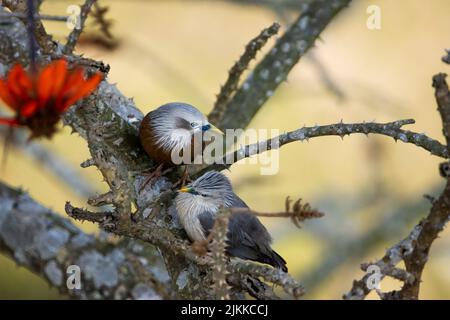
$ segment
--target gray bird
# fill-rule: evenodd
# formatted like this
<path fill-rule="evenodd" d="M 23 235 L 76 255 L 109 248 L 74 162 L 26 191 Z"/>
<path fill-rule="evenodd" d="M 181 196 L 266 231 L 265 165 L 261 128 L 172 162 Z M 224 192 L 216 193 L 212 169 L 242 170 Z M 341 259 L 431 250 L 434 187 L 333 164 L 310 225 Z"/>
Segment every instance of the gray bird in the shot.
<path fill-rule="evenodd" d="M 198 241 L 205 240 L 214 224 L 215 219 L 221 208 L 248 208 L 244 201 L 237 196 L 233 191 L 231 184 L 227 177 L 221 173 L 216 171 L 209 171 L 190 184 L 180 190 L 175 199 L 176 208 L 180 221 L 189 237 L 192 241 Z M 268 264 L 287 272 L 286 261 L 271 248 L 272 239 L 267 230 L 254 214 L 244 212 L 237 212 L 232 214 L 230 218 L 227 236 L 227 253 L 232 256 L 264 263 Z"/>

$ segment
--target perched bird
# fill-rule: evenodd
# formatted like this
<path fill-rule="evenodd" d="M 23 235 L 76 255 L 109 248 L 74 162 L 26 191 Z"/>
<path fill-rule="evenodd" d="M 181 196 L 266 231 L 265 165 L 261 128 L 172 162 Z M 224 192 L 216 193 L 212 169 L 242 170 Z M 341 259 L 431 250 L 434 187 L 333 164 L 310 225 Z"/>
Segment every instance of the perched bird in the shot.
<path fill-rule="evenodd" d="M 215 171 L 209 171 L 190 184 L 180 190 L 175 199 L 176 208 L 180 221 L 192 242 L 206 240 L 221 208 L 248 208 L 248 206 L 234 193 L 230 182 L 226 176 L 219 172 Z M 254 214 L 246 212 L 235 212 L 230 217 L 227 236 L 227 253 L 232 256 L 264 263 L 268 264 L 287 272 L 286 262 L 281 256 L 271 249 L 271 237 L 267 230 Z"/>
<path fill-rule="evenodd" d="M 139 135 L 141 144 L 148 155 L 160 165 L 157 168 L 144 185 L 150 180 L 156 176 L 161 175 L 163 167 L 168 168 L 176 165 L 192 163 L 196 156 L 200 156 L 206 145 L 203 139 L 203 133 L 208 132 L 217 135 L 224 135 L 221 131 L 207 121 L 206 116 L 193 106 L 185 103 L 175 102 L 165 104 L 150 112 L 143 119 L 140 126 Z M 180 159 L 185 151 L 190 151 L 189 159 L 180 163 L 174 163 L 175 156 Z M 184 181 L 187 175 L 186 166 L 182 181 Z"/>
<path fill-rule="evenodd" d="M 222 132 L 208 122 L 206 116 L 193 106 L 185 103 L 174 102 L 165 104 L 147 114 L 142 121 L 139 134 L 141 145 L 150 157 L 160 164 L 171 166 L 175 164 L 172 157 L 174 154 L 178 154 L 183 150 L 193 147 L 193 138 L 198 134 L 209 130 L 222 134 Z"/>

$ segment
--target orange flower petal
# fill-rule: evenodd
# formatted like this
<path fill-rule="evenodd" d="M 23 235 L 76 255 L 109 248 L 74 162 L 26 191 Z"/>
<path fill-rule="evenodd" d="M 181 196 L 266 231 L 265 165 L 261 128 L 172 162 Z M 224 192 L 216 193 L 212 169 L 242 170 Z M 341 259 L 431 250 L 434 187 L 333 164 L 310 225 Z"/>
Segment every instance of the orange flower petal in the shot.
<path fill-rule="evenodd" d="M 0 78 L 0 99 L 7 105 L 12 109 L 15 110 L 17 109 L 17 103 L 16 101 L 9 91 L 8 87 L 6 83 L 3 79 Z"/>
<path fill-rule="evenodd" d="M 66 79 L 67 73 L 67 61 L 63 59 L 61 59 L 54 62 L 54 77 L 53 82 L 54 82 L 51 94 L 52 97 L 56 98 L 58 95 L 63 86 Z"/>
<path fill-rule="evenodd" d="M 20 105 L 21 102 L 29 100 L 31 94 L 32 88 L 32 82 L 23 68 L 19 63 L 13 66 L 8 75 L 7 85 L 11 96 L 15 99 L 16 105 Z"/>
<path fill-rule="evenodd" d="M 100 82 L 101 82 L 103 78 L 102 74 L 98 73 L 97 73 L 88 79 L 83 81 L 73 92 L 67 99 L 65 102 L 65 109 L 60 111 L 65 111 L 66 108 L 72 105 L 79 100 L 87 96 L 93 92 L 97 87 Z"/>
<path fill-rule="evenodd" d="M 83 81 L 83 73 L 84 73 L 82 68 L 76 68 L 76 69 L 70 72 L 66 78 L 66 80 L 62 88 L 59 93 L 59 98 L 62 99 L 69 95 L 72 90 Z"/>
<path fill-rule="evenodd" d="M 19 85 L 21 88 L 23 97 L 27 97 L 29 98 L 33 96 L 33 83 L 32 79 L 28 76 L 29 75 L 22 70 L 24 72 L 21 72 L 18 76 L 17 80 Z"/>
<path fill-rule="evenodd" d="M 22 107 L 20 111 L 20 114 L 25 117 L 29 117 L 33 115 L 36 111 L 38 107 L 37 101 L 34 100 L 29 102 Z"/>
<path fill-rule="evenodd" d="M 53 64 L 49 64 L 41 70 L 38 77 L 37 86 L 37 93 L 40 107 L 44 107 L 49 99 L 52 92 L 55 69 L 55 65 Z"/>

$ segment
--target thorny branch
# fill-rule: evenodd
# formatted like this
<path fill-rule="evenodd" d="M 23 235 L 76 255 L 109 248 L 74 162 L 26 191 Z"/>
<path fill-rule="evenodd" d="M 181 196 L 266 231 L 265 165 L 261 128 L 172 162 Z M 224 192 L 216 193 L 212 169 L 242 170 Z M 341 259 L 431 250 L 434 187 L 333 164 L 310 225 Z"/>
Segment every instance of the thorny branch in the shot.
<path fill-rule="evenodd" d="M 72 53 L 79 38 L 84 28 L 85 22 L 88 16 L 92 6 L 97 0 L 85 0 L 85 3 L 82 5 L 80 14 L 79 19 L 79 27 L 74 28 L 70 34 L 69 33 L 68 39 L 63 51 L 66 54 L 70 54 Z"/>
<path fill-rule="evenodd" d="M 224 295 L 223 290 L 225 285 L 222 281 L 224 273 L 222 268 L 218 274 L 217 268 L 222 265 L 216 266 L 217 259 L 224 257 L 219 253 L 214 260 L 214 255 L 198 255 L 198 248 L 193 247 L 186 241 L 176 237 L 168 230 L 157 225 L 157 222 L 147 220 L 143 221 L 136 221 L 131 225 L 122 225 L 120 221 L 115 221 L 114 215 L 109 212 L 92 212 L 83 209 L 75 208 L 69 203 L 66 203 L 66 213 L 74 219 L 99 223 L 101 228 L 114 234 L 140 240 L 154 244 L 159 248 L 163 250 L 171 250 L 172 253 L 185 258 L 194 263 L 203 270 L 212 270 L 214 275 L 221 276 L 217 279 L 210 279 L 214 284 L 215 280 L 221 281 L 218 287 L 213 285 L 214 293 L 214 298 L 218 292 L 218 298 L 229 297 Z M 274 268 L 243 261 L 239 259 L 233 259 L 226 266 L 228 276 L 232 276 L 233 273 L 238 273 L 248 270 L 239 276 L 239 281 L 247 281 L 250 277 L 255 282 L 260 276 L 267 281 L 280 286 L 289 294 L 298 297 L 304 293 L 302 287 L 288 274 Z M 227 213 L 225 213 L 225 217 L 219 221 L 215 227 L 218 230 L 222 230 L 226 222 Z M 248 292 L 258 298 L 259 295 L 265 295 L 265 293 L 253 292 Z M 239 287 L 245 288 L 245 283 L 238 283 Z M 219 242 L 224 239 L 215 239 L 213 234 L 212 239 Z M 206 283 L 207 279 L 202 279 Z"/>
<path fill-rule="evenodd" d="M 47 33 L 40 19 L 35 19 L 35 38 L 43 52 L 47 54 L 51 52 L 55 49 L 54 45 L 52 42 L 51 38 Z M 11 10 L 15 14 L 19 14 L 23 16 L 19 18 L 25 26 L 27 23 L 27 1 L 2 0 L 1 5 Z M 34 1 L 37 5 L 35 9 L 38 11 L 39 9 L 40 1 Z M 6 12 L 2 10 L 3 15 Z"/>
<path fill-rule="evenodd" d="M 65 16 L 45 15 L 35 15 L 35 20 L 39 20 L 60 21 L 61 22 L 67 21 L 68 17 L 69 16 Z M 23 13 L 11 13 L 9 12 L 3 13 L 4 12 L 0 13 L 0 20 L 3 19 L 13 17 L 24 19 L 28 16 L 27 15 Z"/>
<path fill-rule="evenodd" d="M 397 244 L 388 249 L 384 257 L 373 264 L 380 268 L 381 276 L 390 276 L 402 281 L 404 283 L 401 289 L 387 293 L 377 292 L 382 299 L 418 299 L 419 295 L 422 273 L 427 262 L 431 246 L 449 220 L 450 214 L 450 178 L 446 176 L 447 182 L 445 187 L 438 199 L 434 200 L 432 206 L 428 215 L 417 224 L 408 236 Z M 450 148 L 450 94 L 448 86 L 445 80 L 446 74 L 438 74 L 433 77 L 433 86 L 435 89 L 435 95 L 438 106 L 438 110 L 441 116 L 443 125 L 443 132 L 446 139 L 447 147 L 447 153 Z M 371 275 L 367 274 L 361 279 L 354 281 L 351 290 L 343 296 L 346 299 L 364 299 L 371 290 L 367 287 L 367 281 Z M 396 268 L 396 265 L 402 261 L 406 264 L 404 270 Z M 362 268 L 364 272 L 370 264 L 363 264 Z"/>
<path fill-rule="evenodd" d="M 93 8 L 91 15 L 94 19 L 94 23 L 98 25 L 100 27 L 100 31 L 109 39 L 110 39 L 114 38 L 111 31 L 112 21 L 106 18 L 106 16 L 105 16 L 109 9 L 109 7 L 105 6 L 102 7 L 98 2 L 95 2 Z"/>
<path fill-rule="evenodd" d="M 286 80 L 289 73 L 299 60 L 314 44 L 320 34 L 335 16 L 350 3 L 350 0 L 315 0 L 302 4 L 302 13 L 292 25 L 280 38 L 270 52 L 257 65 L 227 104 L 225 113 L 220 121 L 216 124 L 220 129 L 245 128 L 257 112 L 272 95 L 281 83 Z"/>
<path fill-rule="evenodd" d="M 308 294 L 310 295 L 329 279 L 332 274 L 342 266 L 350 261 L 354 261 L 357 258 L 365 255 L 378 247 L 381 239 L 385 241 L 398 241 L 398 235 L 404 232 L 405 228 L 414 223 L 420 218 L 427 207 L 425 203 L 421 199 L 414 202 L 401 205 L 398 207 L 390 203 L 383 205 L 373 215 L 382 217 L 387 208 L 394 208 L 389 215 L 377 220 L 371 229 L 366 231 L 360 235 L 356 235 L 352 232 L 346 232 L 344 237 L 341 232 L 330 232 L 329 228 L 324 228 L 323 225 L 317 225 L 310 232 L 320 234 L 327 239 L 328 242 L 332 244 L 321 257 L 321 261 L 319 267 L 313 269 L 307 274 L 302 274 L 302 282 L 308 290 Z M 347 202 L 352 203 L 351 198 Z M 360 204 L 358 207 L 363 208 Z M 336 216 L 336 211 L 333 215 Z M 333 219 L 340 219 L 336 217 Z"/>
<path fill-rule="evenodd" d="M 219 214 L 210 233 L 212 240 L 209 246 L 213 262 L 213 275 L 215 294 L 217 299 L 222 300 L 230 299 L 229 293 L 230 291 L 230 287 L 227 282 L 227 276 L 228 274 L 227 269 L 226 244 L 230 213 L 223 210 Z"/>
<path fill-rule="evenodd" d="M 243 212 L 247 212 L 261 217 L 290 218 L 293 224 L 299 228 L 301 228 L 300 223 L 310 219 L 320 218 L 324 216 L 324 214 L 316 209 L 312 209 L 309 203 L 303 203 L 301 198 L 297 199 L 292 207 L 291 206 L 292 201 L 288 195 L 285 201 L 285 211 L 281 212 L 260 212 L 245 208 L 232 208 L 233 213 Z"/>
<path fill-rule="evenodd" d="M 404 125 L 416 123 L 413 119 L 407 119 L 384 123 L 366 122 L 360 123 L 346 124 L 342 122 L 334 124 L 321 126 L 305 127 L 289 132 L 285 133 L 273 138 L 244 146 L 236 150 L 226 154 L 223 158 L 221 163 L 212 164 L 205 170 L 216 169 L 224 169 L 241 160 L 271 150 L 277 149 L 286 144 L 298 141 L 307 141 L 312 138 L 327 136 L 338 136 L 343 139 L 345 135 L 358 134 L 377 134 L 391 137 L 396 141 L 413 144 L 426 150 L 432 154 L 444 158 L 448 158 L 448 149 L 438 141 L 429 137 L 424 134 L 402 129 Z"/>
<path fill-rule="evenodd" d="M 278 23 L 274 23 L 269 27 L 265 29 L 256 37 L 249 42 L 246 47 L 244 52 L 237 62 L 232 67 L 229 72 L 229 76 L 225 84 L 221 87 L 221 91 L 218 95 L 213 109 L 208 116 L 209 121 L 212 123 L 219 123 L 222 118 L 227 106 L 227 104 L 237 89 L 242 75 L 249 65 L 252 60 L 255 59 L 256 55 L 271 37 L 278 33 L 280 26 Z"/>
<path fill-rule="evenodd" d="M 269 213 L 258 212 L 247 208 L 234 208 L 222 209 L 215 221 L 212 229 L 206 240 L 194 242 L 192 246 L 193 251 L 200 256 L 206 255 L 209 249 L 211 253 L 213 273 L 214 286 L 217 299 L 229 299 L 229 287 L 226 281 L 228 275 L 227 271 L 226 246 L 228 226 L 230 217 L 234 214 L 242 212 L 267 217 L 289 217 L 295 225 L 300 228 L 300 223 L 308 219 L 321 218 L 324 214 L 316 210 L 312 209 L 308 203 L 302 204 L 300 199 L 296 200 L 292 206 L 290 196 L 285 199 L 285 212 Z M 283 280 L 279 279 L 280 272 L 270 268 L 271 272 L 264 268 L 264 278 L 269 281 L 280 284 L 286 292 L 298 299 L 303 293 L 302 287 L 292 280 Z M 261 276 L 260 269 L 255 273 L 250 273 L 256 277 Z M 246 264 L 245 268 L 250 267 Z M 287 277 L 284 274 L 283 278 Z M 242 264 L 240 268 L 244 267 Z"/>
<path fill-rule="evenodd" d="M 193 242 L 193 248 L 194 252 L 201 256 L 205 255 L 207 252 L 209 243 L 214 240 L 219 241 L 226 241 L 222 232 L 225 228 L 231 215 L 238 213 L 247 213 L 262 217 L 283 218 L 290 218 L 293 224 L 300 228 L 301 228 L 300 223 L 310 219 L 320 218 L 324 216 L 324 214 L 315 209 L 312 209 L 309 203 L 302 204 L 302 199 L 300 198 L 295 201 L 293 206 L 291 207 L 292 201 L 288 195 L 285 200 L 285 211 L 281 212 L 261 212 L 249 209 L 250 208 L 231 208 L 223 209 L 218 216 L 220 217 L 215 222 L 211 231 L 206 240 Z"/>
<path fill-rule="evenodd" d="M 136 141 L 137 127 L 142 116 L 132 101 L 126 98 L 113 86 L 104 82 L 97 92 L 74 108 L 65 116 L 65 122 L 87 140 L 92 157 L 88 162 L 99 168 L 111 190 L 105 195 L 97 197 L 103 201 L 90 201 L 95 204 L 113 204 L 115 209 L 110 212 L 92 212 L 66 205 L 66 211 L 72 218 L 96 222 L 103 229 L 118 235 L 140 240 L 158 247 L 165 261 L 171 282 L 169 291 L 179 298 L 210 298 L 215 296 L 211 255 L 200 257 L 193 252 L 173 214 L 172 195 L 169 189 L 171 182 L 168 178 L 162 177 L 152 185 L 139 192 L 142 181 L 142 170 L 152 166 L 152 162 L 142 153 Z M 312 45 L 320 33 L 336 14 L 348 4 L 351 0 L 313 0 L 303 6 L 303 12 L 294 24 L 280 39 L 272 50 L 257 66 L 250 77 L 239 88 L 229 102 L 219 126 L 223 128 L 245 127 L 263 104 L 267 100 L 297 62 Z M 397 296 L 411 298 L 417 297 L 421 272 L 425 263 L 429 247 L 448 218 L 450 199 L 442 196 L 434 203 L 430 216 L 411 233 L 410 238 L 419 244 L 411 253 L 420 260 L 409 261 L 404 257 L 408 269 L 404 272 L 394 266 L 383 268 L 385 274 L 407 281 Z M 417 145 L 443 158 L 448 158 L 448 150 L 438 142 L 423 135 L 400 129 L 403 125 L 413 123 L 413 120 L 401 120 L 386 124 L 368 123 L 347 125 L 342 123 L 328 126 L 304 128 L 282 135 L 277 147 L 287 143 L 323 135 L 341 135 L 356 133 L 378 133 Z M 294 297 L 299 297 L 303 292 L 303 288 L 287 274 L 273 268 L 233 258 L 227 265 L 227 277 L 233 285 L 230 291 L 230 298 L 242 298 L 245 291 L 259 298 L 276 297 L 264 283 L 259 282 L 258 278 L 281 286 Z M 448 91 L 443 76 L 435 78 L 436 88 L 441 87 L 437 96 L 446 133 L 450 132 L 449 123 Z M 42 50 L 41 55 L 45 59 L 55 55 L 54 46 L 41 23 L 37 20 L 36 37 Z M 89 68 L 99 68 L 95 61 L 91 61 L 71 55 L 82 29 L 71 33 L 65 48 L 68 60 L 78 62 L 83 60 Z M 14 32 L 1 32 L 11 43 L 24 43 L 23 26 L 15 22 Z M 6 51 L 12 48 L 19 54 L 18 60 L 24 61 L 22 45 L 7 47 L 0 57 L 2 68 L 12 63 Z M 15 13 L 25 12 L 25 8 L 13 1 L 4 0 L 5 4 Z M 244 148 L 242 152 L 246 157 L 261 151 L 259 143 Z M 94 1 L 86 0 L 82 12 L 82 26 Z M 193 284 L 201 282 L 212 283 L 201 288 Z M 256 291 L 248 291 L 249 283 L 256 284 Z M 0 226 L 5 225 L 5 220 L 0 219 Z M 132 205 L 136 207 L 136 211 L 132 213 Z M 66 222 L 66 227 L 73 225 Z M 276 144 L 269 143 L 271 148 Z M 34 266 L 26 265 L 33 270 Z"/>
<path fill-rule="evenodd" d="M 327 69 L 322 62 L 312 50 L 307 56 L 309 64 L 311 63 L 319 77 L 325 88 L 337 98 L 339 102 L 345 100 L 346 96 L 344 90 L 341 89 L 339 84 L 335 80 Z M 283 24 L 288 25 L 290 24 L 290 19 L 287 13 L 288 8 L 285 7 L 282 2 L 276 1 L 270 4 L 267 4 L 274 12 Z M 300 1 L 297 8 L 299 9 L 302 7 L 302 3 Z"/>
<path fill-rule="evenodd" d="M 0 182 L 0 251 L 14 259 L 18 263 L 39 275 L 60 292 L 78 299 L 152 299 L 171 298 L 171 294 L 161 289 L 168 286 L 169 278 L 165 270 L 164 262 L 155 248 L 145 247 L 136 241 L 122 240 L 116 244 L 107 239 L 97 238 L 91 235 L 86 234 L 68 220 L 37 203 L 24 191 L 14 189 Z M 66 269 L 71 265 L 78 265 L 83 271 L 83 286 L 78 289 L 69 289 L 66 284 L 67 276 Z M 131 254 L 140 261 L 138 265 L 130 263 L 126 257 Z M 153 284 L 149 283 L 143 275 L 153 278 Z M 143 272 L 135 272 L 138 267 Z"/>
<path fill-rule="evenodd" d="M 277 5 L 282 7 L 288 9 L 296 10 L 301 9 L 302 5 L 303 4 L 309 1 L 310 0 L 232 0 L 230 1 L 235 2 L 241 4 L 256 5 L 260 5 L 270 7 Z"/>
<path fill-rule="evenodd" d="M 116 234 L 141 240 L 158 246 L 167 263 L 167 269 L 172 280 L 171 289 L 178 298 L 211 298 L 215 296 L 211 285 L 199 286 L 194 284 L 201 282 L 213 283 L 211 265 L 206 263 L 205 259 L 197 256 L 186 243 L 184 234 L 171 210 L 173 210 L 172 200 L 164 191 L 170 187 L 171 181 L 164 176 L 140 193 L 140 186 L 143 182 L 142 171 L 154 166 L 139 147 L 137 140 L 137 129 L 142 116 L 131 100 L 126 98 L 113 86 L 103 82 L 97 92 L 78 105 L 84 108 L 73 107 L 65 116 L 65 123 L 69 125 L 87 141 L 93 159 L 88 162 L 97 166 L 111 189 L 108 193 L 90 201 L 93 204 L 112 204 L 115 209 L 111 212 L 95 213 L 73 208 L 67 204 L 66 211 L 73 217 L 98 223 L 103 229 Z M 250 283 L 257 284 L 249 294 L 259 298 L 276 297 L 251 273 L 245 273 L 235 277 L 230 274 L 234 286 L 229 295 L 233 298 L 242 298 Z M 262 266 L 255 265 L 254 269 L 270 279 L 270 283 L 283 284 L 285 291 L 297 293 L 297 289 L 289 287 L 295 283 L 289 275 L 282 273 L 275 275 L 270 272 L 277 272 L 271 268 L 258 269 Z M 68 61 L 76 63 L 83 61 L 87 68 L 98 68 L 95 62 L 71 55 L 66 55 Z M 22 37 L 27 33 L 13 32 L 7 29 L 4 35 L 13 42 L 23 42 Z M 132 204 L 138 209 L 132 213 Z M 8 59 L 2 63 L 11 64 Z M 16 25 L 16 30 L 20 30 L 20 26 Z"/>
<path fill-rule="evenodd" d="M 231 272 L 243 275 L 250 274 L 256 277 L 261 277 L 267 281 L 282 286 L 285 292 L 296 299 L 302 296 L 305 292 L 303 287 L 294 279 L 290 276 L 279 269 L 275 269 L 271 267 L 263 265 L 258 265 L 250 262 L 237 259 L 233 259 L 228 265 L 228 267 Z"/>

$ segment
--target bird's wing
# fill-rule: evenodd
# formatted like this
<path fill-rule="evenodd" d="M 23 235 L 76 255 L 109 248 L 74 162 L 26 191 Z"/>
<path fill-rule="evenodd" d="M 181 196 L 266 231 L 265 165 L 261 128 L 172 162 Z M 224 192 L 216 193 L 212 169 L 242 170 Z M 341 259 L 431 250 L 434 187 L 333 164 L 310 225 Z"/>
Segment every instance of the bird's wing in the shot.
<path fill-rule="evenodd" d="M 229 228 L 232 230 L 239 230 L 239 232 L 235 234 L 230 234 L 231 237 L 236 237 L 240 241 L 244 241 L 246 245 L 253 246 L 258 243 L 262 244 L 271 243 L 271 239 L 270 235 L 267 230 L 264 226 L 254 214 L 243 212 L 233 214 L 230 220 L 230 226 L 236 226 L 236 228 Z M 249 208 L 247 204 L 238 196 L 234 193 L 234 198 L 230 207 L 235 208 Z"/>
<path fill-rule="evenodd" d="M 254 214 L 248 213 L 242 212 L 244 213 L 236 213 L 231 216 L 229 223 L 229 239 L 231 243 L 237 245 L 241 244 L 246 246 L 263 248 L 269 246 L 271 242 L 271 238 L 270 235 L 265 227 Z"/>
<path fill-rule="evenodd" d="M 227 251 L 230 255 L 255 261 L 263 262 L 282 269 L 287 272 L 286 263 L 282 257 L 272 250 L 270 245 L 272 240 L 268 231 L 255 215 L 245 212 L 239 212 L 231 215 L 229 222 L 229 226 L 227 236 Z M 215 215 L 208 212 L 203 212 L 198 216 L 201 224 L 207 236 L 214 225 Z M 230 207 L 237 208 L 248 208 L 244 201 L 235 195 Z"/>
<path fill-rule="evenodd" d="M 201 213 L 198 216 L 198 218 L 202 227 L 205 232 L 205 236 L 206 238 L 209 234 L 214 224 L 215 220 L 215 215 L 210 213 L 206 211 Z"/>
<path fill-rule="evenodd" d="M 231 205 L 228 207 L 235 208 L 249 208 L 247 204 L 238 196 L 235 194 L 233 194 L 233 199 Z"/>
<path fill-rule="evenodd" d="M 286 272 L 287 272 L 286 262 L 279 254 L 272 250 L 271 245 L 271 237 L 267 230 L 255 215 L 248 213 L 236 213 L 231 216 L 229 224 L 228 241 L 228 245 L 227 250 L 230 255 L 242 258 L 266 263 L 281 269 Z"/>
<path fill-rule="evenodd" d="M 208 211 L 206 211 L 199 214 L 198 218 L 202 227 L 205 231 L 205 235 L 208 236 L 210 231 L 214 225 L 216 213 L 212 213 Z M 244 201 L 236 195 L 235 194 L 231 203 L 228 207 L 233 208 L 248 208 L 248 207 Z"/>

